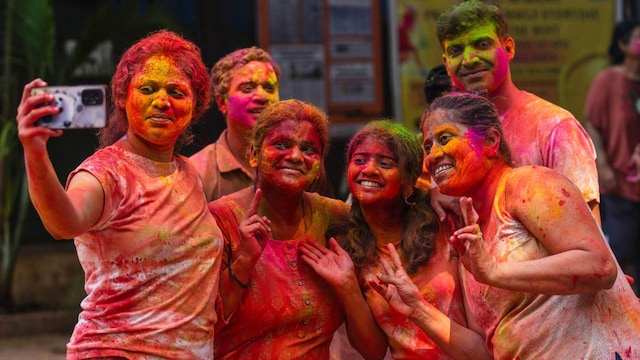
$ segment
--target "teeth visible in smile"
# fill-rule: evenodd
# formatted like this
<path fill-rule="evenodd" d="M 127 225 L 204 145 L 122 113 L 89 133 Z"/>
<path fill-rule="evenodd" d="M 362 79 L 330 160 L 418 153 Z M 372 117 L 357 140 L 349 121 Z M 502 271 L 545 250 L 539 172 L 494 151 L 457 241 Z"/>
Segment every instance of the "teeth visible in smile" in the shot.
<path fill-rule="evenodd" d="M 368 181 L 362 181 L 361 180 L 360 185 L 370 187 L 383 187 L 379 184 L 374 182 Z"/>
<path fill-rule="evenodd" d="M 453 165 L 444 165 L 437 167 L 434 172 L 434 175 L 436 175 L 443 171 L 453 168 Z"/>

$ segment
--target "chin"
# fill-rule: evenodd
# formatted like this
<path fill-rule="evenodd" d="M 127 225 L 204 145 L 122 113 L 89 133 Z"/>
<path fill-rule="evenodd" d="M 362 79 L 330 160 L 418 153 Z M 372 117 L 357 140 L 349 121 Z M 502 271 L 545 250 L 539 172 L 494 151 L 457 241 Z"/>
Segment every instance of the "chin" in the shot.
<path fill-rule="evenodd" d="M 446 183 L 438 184 L 438 188 L 441 194 L 445 194 L 443 195 L 458 197 L 467 195 L 466 194 L 464 190 L 464 189 L 459 186 L 448 186 Z"/>

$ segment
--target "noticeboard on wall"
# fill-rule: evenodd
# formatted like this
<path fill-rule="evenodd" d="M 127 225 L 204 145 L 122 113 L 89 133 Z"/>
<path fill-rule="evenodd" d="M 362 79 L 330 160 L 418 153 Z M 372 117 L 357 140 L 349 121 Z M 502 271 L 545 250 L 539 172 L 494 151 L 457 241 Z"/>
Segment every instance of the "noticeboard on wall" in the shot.
<path fill-rule="evenodd" d="M 559 0 L 537 1 L 534 7 L 529 0 L 498 0 L 509 22 L 511 35 L 515 40 L 516 48 L 515 59 L 510 63 L 513 82 L 521 89 L 534 93 L 571 111 L 579 120 L 582 116 L 582 109 L 588 88 L 595 74 L 608 64 L 607 50 L 615 21 L 615 1 L 573 0 Z M 443 63 L 441 47 L 435 34 L 436 22 L 438 15 L 456 1 L 450 0 L 390 0 L 392 26 L 398 33 L 392 67 L 396 69 L 393 82 L 399 93 L 393 94 L 396 116 L 403 118 L 407 126 L 413 126 L 423 113 L 426 104 L 422 90 L 426 70 Z"/>
<path fill-rule="evenodd" d="M 309 102 L 327 111 L 333 123 L 361 123 L 380 116 L 384 110 L 383 76 L 381 54 L 380 2 L 376 0 L 258 0 L 260 46 L 267 50 L 281 67 L 280 94 L 282 99 L 295 98 Z"/>

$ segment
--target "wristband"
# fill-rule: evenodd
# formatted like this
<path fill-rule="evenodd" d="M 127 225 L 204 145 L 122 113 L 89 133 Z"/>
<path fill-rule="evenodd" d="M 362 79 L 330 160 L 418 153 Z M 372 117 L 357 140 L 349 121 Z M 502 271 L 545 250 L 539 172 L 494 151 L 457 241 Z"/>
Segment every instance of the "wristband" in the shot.
<path fill-rule="evenodd" d="M 246 289 L 248 286 L 248 284 L 246 284 L 240 281 L 236 276 L 232 269 L 231 263 L 228 268 L 230 276 L 232 277 L 239 286 Z"/>

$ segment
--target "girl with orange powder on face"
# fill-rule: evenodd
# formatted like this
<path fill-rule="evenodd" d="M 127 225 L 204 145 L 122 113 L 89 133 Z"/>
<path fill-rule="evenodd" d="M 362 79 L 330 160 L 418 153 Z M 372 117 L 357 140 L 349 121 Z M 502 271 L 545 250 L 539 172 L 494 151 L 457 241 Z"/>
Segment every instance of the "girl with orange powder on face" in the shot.
<path fill-rule="evenodd" d="M 448 242 L 448 233 L 446 227 L 439 227 L 437 215 L 430 206 L 429 194 L 415 185 L 422 168 L 423 153 L 418 140 L 410 131 L 401 125 L 388 120 L 372 121 L 356 133 L 348 145 L 347 156 L 347 176 L 352 197 L 351 217 L 347 226 L 335 232 L 342 233 L 341 242 L 344 248 L 329 249 L 308 245 L 303 249 L 306 257 L 318 265 L 314 267 L 321 276 L 329 276 L 335 273 L 357 275 L 358 283 L 354 283 L 349 291 L 353 293 L 362 293 L 378 324 L 370 331 L 384 332 L 384 342 L 389 346 L 392 359 L 475 359 L 490 358 L 488 352 L 483 353 L 483 338 L 466 328 L 466 324 L 462 296 L 457 274 L 458 262 Z M 401 253 L 399 265 L 416 285 L 418 294 L 439 316 L 440 329 L 424 331 L 409 319 L 407 315 L 390 307 L 386 299 L 379 294 L 375 276 L 384 270 L 378 260 L 383 259 L 390 261 L 395 249 Z M 469 336 L 448 345 L 443 339 L 447 338 L 449 327 Z M 342 263 L 333 260 L 348 254 L 354 262 Z"/>
<path fill-rule="evenodd" d="M 213 328 L 216 318 L 212 299 L 217 291 L 222 236 L 208 209 L 198 174 L 186 157 L 177 154 L 176 150 L 188 139 L 188 126 L 205 112 L 210 103 L 209 77 L 198 48 L 192 43 L 169 31 L 159 31 L 140 40 L 124 53 L 112 78 L 112 98 L 115 102 L 108 126 L 100 134 L 103 147 L 85 160 L 68 178 L 65 190 L 60 183 L 47 153 L 46 143 L 49 138 L 62 135 L 62 131 L 34 125 L 41 117 L 58 113 L 57 107 L 40 105 L 53 101 L 53 96 L 46 94 L 29 96 L 33 88 L 47 85 L 38 78 L 25 86 L 17 117 L 19 136 L 23 146 L 31 199 L 47 230 L 57 239 L 74 238 L 78 257 L 85 272 L 85 288 L 87 292 L 78 321 L 67 347 L 67 359 L 213 359 Z"/>
<path fill-rule="evenodd" d="M 318 177 L 328 145 L 327 116 L 317 108 L 298 100 L 286 100 L 272 104 L 262 112 L 252 130 L 250 142 L 250 165 L 256 169 L 256 184 L 216 200 L 208 204 L 223 233 L 224 253 L 220 276 L 220 290 L 216 305 L 220 319 L 215 330 L 215 358 L 220 359 L 256 359 L 260 358 L 303 359 L 329 359 L 329 347 L 334 332 L 346 319 L 352 342 L 357 349 L 365 354 L 386 350 L 376 338 L 367 338 L 367 328 L 375 324 L 370 312 L 361 296 L 345 291 L 349 288 L 335 281 L 339 277 L 327 277 L 327 282 L 318 276 L 303 259 L 299 251 L 303 243 L 315 243 L 324 248 L 327 244 L 324 235 L 330 224 L 347 216 L 348 207 L 341 201 L 304 191 Z M 339 246 L 333 241 L 331 247 Z M 345 280 L 356 282 L 355 278 Z"/>
<path fill-rule="evenodd" d="M 484 335 L 486 346 L 496 359 L 640 359 L 640 305 L 610 251 L 595 219 L 577 187 L 561 174 L 549 168 L 538 166 L 512 167 L 508 148 L 504 142 L 497 112 L 489 100 L 473 94 L 455 93 L 436 99 L 425 113 L 422 125 L 427 168 L 443 194 L 461 197 L 465 226 L 455 231 L 450 241 L 460 255 L 460 275 L 469 327 Z M 400 308 L 407 306 L 420 326 L 433 326 L 421 308 L 421 302 L 396 264 L 387 263 L 385 275 L 379 279 L 389 286 L 386 293 Z"/>

